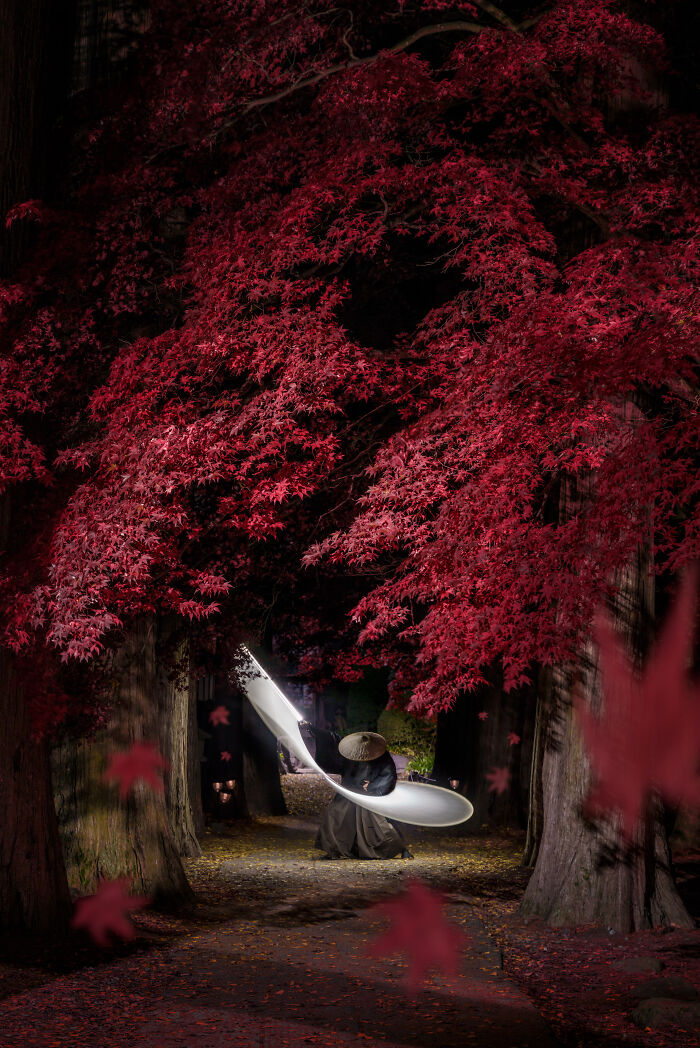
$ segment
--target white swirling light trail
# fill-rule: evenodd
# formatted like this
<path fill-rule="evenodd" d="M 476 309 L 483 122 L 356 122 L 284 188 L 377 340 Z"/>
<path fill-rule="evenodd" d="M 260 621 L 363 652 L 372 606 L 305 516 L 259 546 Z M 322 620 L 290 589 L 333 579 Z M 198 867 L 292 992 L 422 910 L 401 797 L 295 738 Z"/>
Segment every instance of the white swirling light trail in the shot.
<path fill-rule="evenodd" d="M 392 793 L 381 796 L 363 795 L 340 786 L 316 763 L 302 739 L 299 723 L 303 718 L 250 652 L 242 647 L 248 665 L 242 668 L 242 685 L 252 705 L 274 736 L 304 764 L 323 776 L 334 790 L 354 803 L 385 817 L 409 824 L 427 826 L 447 826 L 456 825 L 470 818 L 474 810 L 472 804 L 461 795 L 446 789 L 426 784 L 398 781 Z"/>

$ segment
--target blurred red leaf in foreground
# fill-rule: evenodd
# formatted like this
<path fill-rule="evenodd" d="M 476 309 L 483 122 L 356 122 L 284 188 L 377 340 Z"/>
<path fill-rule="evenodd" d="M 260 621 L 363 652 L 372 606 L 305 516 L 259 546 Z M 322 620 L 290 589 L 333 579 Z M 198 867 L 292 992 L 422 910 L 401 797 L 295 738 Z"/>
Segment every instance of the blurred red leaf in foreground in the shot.
<path fill-rule="evenodd" d="M 126 797 L 135 782 L 142 781 L 147 783 L 158 792 L 163 792 L 164 788 L 161 772 L 168 767 L 168 763 L 153 743 L 146 742 L 142 743 L 134 743 L 129 750 L 111 755 L 108 767 L 104 774 L 106 780 L 118 781 L 120 785 L 119 791 L 122 798 Z"/>
<path fill-rule="evenodd" d="M 486 774 L 486 779 L 490 780 L 489 791 L 494 791 L 499 795 L 507 791 L 510 782 L 511 774 L 507 767 L 494 767 L 491 772 Z"/>
<path fill-rule="evenodd" d="M 229 725 L 229 710 L 224 705 L 220 705 L 212 710 L 209 716 L 209 719 L 212 725 L 222 724 Z"/>
<path fill-rule="evenodd" d="M 145 907 L 151 900 L 142 896 L 132 896 L 128 894 L 129 882 L 127 878 L 112 881 L 102 880 L 95 895 L 76 900 L 75 912 L 71 922 L 72 927 L 85 929 L 99 946 L 109 946 L 111 936 L 125 940 L 131 940 L 135 934 L 134 926 L 128 918 L 128 913 Z"/>
<path fill-rule="evenodd" d="M 419 989 L 429 969 L 434 968 L 454 977 L 458 971 L 459 948 L 467 944 L 467 938 L 463 931 L 443 916 L 443 897 L 418 881 L 410 880 L 405 893 L 395 899 L 369 907 L 370 911 L 389 916 L 393 922 L 391 928 L 367 946 L 365 951 L 368 956 L 383 956 L 398 952 L 407 954 L 410 964 L 406 982 L 409 989 Z"/>
<path fill-rule="evenodd" d="M 594 623 L 594 638 L 599 646 L 604 706 L 600 719 L 591 714 L 579 689 L 574 696 L 575 707 L 592 766 L 595 784 L 585 803 L 585 809 L 592 814 L 619 811 L 622 817 L 622 834 L 628 840 L 632 838 L 649 795 L 656 790 L 670 804 L 700 805 L 700 688 L 689 679 L 688 668 L 691 659 L 697 573 L 695 568 L 686 575 L 674 605 L 641 674 L 636 673 L 607 616 L 600 612 Z"/>

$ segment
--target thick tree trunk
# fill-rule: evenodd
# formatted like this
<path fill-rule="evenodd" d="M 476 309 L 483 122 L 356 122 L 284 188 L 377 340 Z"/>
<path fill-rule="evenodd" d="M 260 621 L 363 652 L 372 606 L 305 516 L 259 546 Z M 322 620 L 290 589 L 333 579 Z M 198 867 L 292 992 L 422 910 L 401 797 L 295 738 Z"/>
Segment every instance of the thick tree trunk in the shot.
<path fill-rule="evenodd" d="M 195 687 L 189 671 L 189 652 L 187 637 L 180 640 L 173 653 L 177 665 L 171 670 L 167 661 L 159 666 L 161 708 L 159 720 L 161 753 L 169 764 L 164 774 L 166 805 L 171 829 L 179 854 L 184 857 L 198 857 L 201 852 L 196 830 L 195 803 L 201 808 L 201 787 L 196 788 L 195 795 L 191 795 L 193 753 L 198 764 L 198 743 L 195 705 L 196 701 Z M 169 638 L 170 628 L 163 622 L 161 631 L 166 642 Z"/>
<path fill-rule="evenodd" d="M 246 697 L 242 705 L 242 715 L 243 785 L 247 812 L 252 816 L 260 814 L 287 815 L 287 808 L 282 793 L 276 744 L 276 739 L 262 721 Z"/>
<path fill-rule="evenodd" d="M 85 893 L 94 891 L 99 878 L 129 877 L 134 891 L 150 896 L 155 903 L 171 905 L 189 901 L 192 896 L 170 826 L 164 793 L 137 781 L 125 801 L 120 798 L 117 785 L 102 780 L 110 755 L 129 749 L 134 742 L 158 742 L 158 682 L 155 662 L 154 623 L 149 619 L 134 625 L 114 660 L 114 672 L 118 682 L 116 699 L 108 727 L 93 738 L 67 741 L 54 752 L 57 807 L 69 881 L 76 890 Z"/>
<path fill-rule="evenodd" d="M 67 927 L 71 904 L 52 795 L 48 746 L 46 742 L 31 739 L 32 726 L 21 685 L 13 669 L 11 654 L 0 650 L 0 804 L 2 812 L 2 828 L 0 832 L 0 930 L 17 929 L 47 933 L 60 932 Z"/>
<path fill-rule="evenodd" d="M 474 815 L 459 830 L 467 835 L 489 827 L 525 827 L 526 823 L 535 707 L 534 690 L 523 689 L 507 694 L 503 692 L 500 674 L 494 669 L 494 684 L 460 695 L 454 707 L 438 715 L 435 756 L 433 776 L 441 786 L 447 787 L 451 778 L 459 780 L 459 788 L 474 805 Z M 490 782 L 486 777 L 493 767 L 509 767 L 511 775 L 510 789 L 500 795 L 489 789 Z M 521 742 L 511 746 L 507 736 L 512 732 L 520 736 Z M 489 715 L 483 720 L 477 715 L 484 711 Z"/>
<path fill-rule="evenodd" d="M 197 694 L 196 681 L 190 677 L 190 690 L 188 698 L 188 730 L 189 742 L 187 756 L 187 775 L 188 789 L 194 834 L 198 840 L 205 834 L 205 823 L 202 793 L 202 754 L 203 747 L 199 732 L 197 708 Z"/>
<path fill-rule="evenodd" d="M 622 933 L 663 925 L 694 926 L 677 893 L 669 867 L 669 852 L 659 809 L 653 808 L 644 831 L 625 853 L 619 849 L 614 829 L 609 823 L 593 826 L 581 817 L 581 805 L 590 784 L 590 767 L 575 718 L 565 675 L 560 669 L 555 675 L 553 710 L 542 768 L 544 819 L 542 839 L 534 870 L 520 908 L 523 915 L 537 915 L 553 925 L 598 924 Z"/>
<path fill-rule="evenodd" d="M 614 822 L 608 821 L 593 825 L 582 817 L 581 808 L 591 782 L 591 770 L 571 701 L 574 667 L 555 667 L 542 761 L 543 824 L 541 841 L 535 867 L 520 908 L 523 914 L 540 916 L 553 925 L 598 924 L 622 933 L 663 925 L 694 926 L 674 886 L 669 860 L 669 852 L 660 804 L 650 803 L 645 822 L 632 846 L 621 851 Z M 616 575 L 617 591 L 614 612 L 617 627 L 625 639 L 631 654 L 639 658 L 647 644 L 654 612 L 654 585 L 648 550 L 641 547 L 627 568 Z M 583 694 L 594 713 L 599 714 L 602 700 L 598 666 L 598 653 L 591 640 L 582 655 Z M 573 505 L 571 490 L 562 494 Z"/>

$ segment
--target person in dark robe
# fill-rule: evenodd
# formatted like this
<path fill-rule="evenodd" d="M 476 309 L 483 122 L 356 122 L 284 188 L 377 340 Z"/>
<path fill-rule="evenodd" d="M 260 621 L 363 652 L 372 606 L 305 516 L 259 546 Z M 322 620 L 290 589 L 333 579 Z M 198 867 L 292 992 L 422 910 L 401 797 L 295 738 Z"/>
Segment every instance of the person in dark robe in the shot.
<path fill-rule="evenodd" d="M 342 857 L 364 859 L 413 858 L 399 824 L 352 802 L 337 793 L 325 814 L 316 836 L 315 846 L 323 851 L 322 859 L 334 859 Z M 336 745 L 337 736 L 305 723 L 314 738 L 317 764 L 330 774 L 341 774 L 341 786 L 356 792 L 376 796 L 389 794 L 394 789 L 397 779 L 396 767 L 382 736 L 372 732 L 355 733 L 345 737 Z"/>

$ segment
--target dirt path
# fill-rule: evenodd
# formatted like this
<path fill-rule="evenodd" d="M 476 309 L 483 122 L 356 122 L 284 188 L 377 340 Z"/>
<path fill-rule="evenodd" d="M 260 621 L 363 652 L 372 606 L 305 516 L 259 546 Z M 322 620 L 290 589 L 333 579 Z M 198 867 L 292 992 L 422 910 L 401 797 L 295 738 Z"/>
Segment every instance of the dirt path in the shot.
<path fill-rule="evenodd" d="M 317 822 L 313 809 L 322 810 L 327 796 L 315 784 L 298 782 L 298 792 L 314 789 L 312 802 L 294 795 L 295 785 L 286 785 L 291 811 L 300 806 L 304 814 L 264 819 L 206 836 L 204 858 L 188 862 L 188 871 L 200 900 L 194 912 L 180 920 L 147 912 L 137 917 L 141 938 L 132 954 L 95 963 L 57 978 L 43 974 L 43 983 L 0 1002 L 0 1045 L 4 1048 L 83 1046 L 110 1048 L 191 1048 L 336 1045 L 369 1045 L 453 1048 L 470 1044 L 508 1048 L 553 1048 L 555 1042 L 535 1007 L 502 972 L 500 954 L 467 901 L 454 886 L 455 873 L 467 866 L 497 868 L 499 860 L 486 841 L 465 853 L 464 840 L 444 840 L 431 830 L 412 834 L 415 860 L 323 862 L 311 848 Z M 433 971 L 420 991 L 410 992 L 405 985 L 407 957 L 368 958 L 363 951 L 388 925 L 387 919 L 366 910 L 373 902 L 400 894 L 412 877 L 434 887 L 449 886 L 445 916 L 469 935 L 457 978 Z M 502 863 L 513 863 L 502 844 Z"/>
<path fill-rule="evenodd" d="M 315 829 L 332 791 L 316 776 L 287 776 L 283 784 L 291 815 L 223 826 L 205 836 L 203 858 L 185 863 L 199 902 L 190 912 L 173 916 L 146 910 L 136 915 L 137 940 L 104 951 L 78 939 L 58 951 L 21 944 L 0 954 L 0 1048 L 248 1048 L 335 1045 L 446 1048 L 469 1045 L 554 1048 L 557 1039 L 570 1048 L 685 1048 L 697 1038 L 683 1021 L 663 1031 L 632 1022 L 631 1014 L 640 1001 L 635 987 L 649 978 L 691 981 L 700 993 L 700 950 L 698 932 L 666 929 L 625 936 L 590 928 L 555 929 L 521 918 L 516 909 L 529 873 L 519 866 L 523 835 L 465 836 L 454 830 L 409 831 L 414 860 L 324 862 L 313 848 Z M 377 901 L 401 896 L 411 878 L 443 893 L 446 917 L 469 935 L 456 979 L 434 970 L 418 993 L 406 989 L 407 956 L 368 958 L 363 951 L 389 924 L 367 908 Z M 634 975 L 635 959 L 641 958 L 643 970 Z"/>

